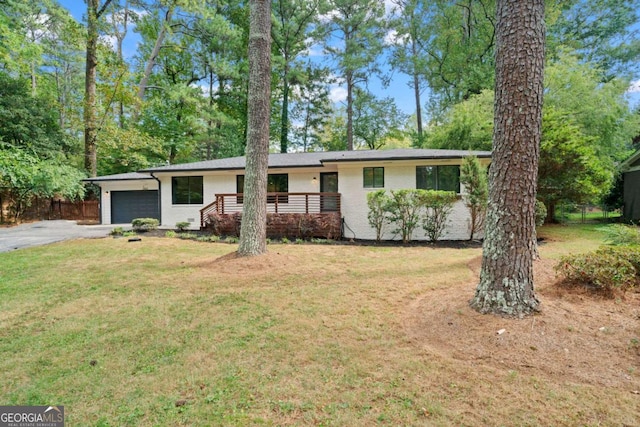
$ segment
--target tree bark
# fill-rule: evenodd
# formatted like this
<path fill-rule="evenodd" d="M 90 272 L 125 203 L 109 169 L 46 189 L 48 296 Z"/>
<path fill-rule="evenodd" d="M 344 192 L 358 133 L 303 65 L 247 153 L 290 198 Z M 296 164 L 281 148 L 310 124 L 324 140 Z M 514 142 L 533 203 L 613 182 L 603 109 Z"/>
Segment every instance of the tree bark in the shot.
<path fill-rule="evenodd" d="M 544 0 L 497 0 L 496 80 L 495 113 L 492 162 L 489 175 L 490 189 L 480 281 L 470 305 L 480 312 L 521 317 L 537 310 L 539 303 L 534 293 L 533 264 L 536 254 L 535 213 L 536 188 L 541 129 L 542 111 L 545 34 L 544 14 Z"/>
<path fill-rule="evenodd" d="M 249 61 L 248 123 L 247 128 L 247 139 L 243 213 L 238 252 L 239 256 L 256 256 L 266 252 L 266 232 L 268 155 L 270 115 L 271 45 L 271 9 L 270 0 L 249 0 L 250 14 L 249 43 L 248 53 Z"/>
<path fill-rule="evenodd" d="M 285 57 L 285 63 L 283 77 L 283 94 L 281 124 L 281 130 L 280 153 L 287 153 L 288 149 L 288 142 L 289 120 L 288 116 L 289 110 L 289 92 L 290 88 L 288 78 L 289 80 L 289 58 Z"/>
<path fill-rule="evenodd" d="M 347 123 L 346 136 L 347 140 L 346 149 L 351 152 L 354 148 L 353 139 L 353 90 L 354 86 L 353 81 L 353 71 L 346 71 L 347 95 Z"/>
<path fill-rule="evenodd" d="M 152 51 L 146 63 L 144 73 L 139 85 L 137 95 L 139 102 L 136 112 L 136 116 L 139 114 L 142 102 L 143 102 L 148 82 L 150 76 L 161 48 L 164 42 L 164 39 L 166 35 L 167 29 L 171 21 L 175 7 L 175 2 L 171 2 L 165 15 L 165 19 L 161 26 Z"/>

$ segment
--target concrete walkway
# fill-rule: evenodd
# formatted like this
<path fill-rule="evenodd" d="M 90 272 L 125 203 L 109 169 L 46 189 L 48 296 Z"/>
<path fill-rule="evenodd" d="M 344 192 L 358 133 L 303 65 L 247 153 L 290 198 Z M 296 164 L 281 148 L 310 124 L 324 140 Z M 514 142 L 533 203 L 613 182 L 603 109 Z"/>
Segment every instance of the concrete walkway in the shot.
<path fill-rule="evenodd" d="M 44 221 L 22 224 L 14 227 L 0 228 L 0 253 L 30 247 L 44 245 L 56 242 L 81 238 L 100 238 L 108 236 L 115 225 L 77 225 L 76 221 L 60 220 L 53 220 L 51 221 Z"/>

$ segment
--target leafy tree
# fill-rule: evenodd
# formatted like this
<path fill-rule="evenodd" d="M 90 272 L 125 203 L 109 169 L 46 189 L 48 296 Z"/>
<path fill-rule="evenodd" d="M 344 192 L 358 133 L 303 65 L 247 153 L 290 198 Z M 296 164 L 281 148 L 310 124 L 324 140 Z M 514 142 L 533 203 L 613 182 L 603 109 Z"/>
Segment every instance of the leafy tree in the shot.
<path fill-rule="evenodd" d="M 570 201 L 581 204 L 595 202 L 601 198 L 610 186 L 613 178 L 612 172 L 599 160 L 590 137 L 586 136 L 572 121 L 568 115 L 552 108 L 545 108 L 543 118 L 540 163 L 538 181 L 538 195 L 547 208 L 547 222 L 553 222 L 555 214 L 555 206 L 561 201 Z"/>
<path fill-rule="evenodd" d="M 562 8 L 558 17 L 549 27 L 549 57 L 555 58 L 566 48 L 578 56 L 580 62 L 594 64 L 600 81 L 608 81 L 615 77 L 627 76 L 630 71 L 637 71 L 640 59 L 640 42 L 638 24 L 640 17 L 637 12 L 640 8 L 640 0 L 566 0 L 560 3 Z"/>
<path fill-rule="evenodd" d="M 472 95 L 466 100 L 454 105 L 444 116 L 441 123 L 435 122 L 424 138 L 426 147 L 448 149 L 475 150 L 491 150 L 492 142 L 494 93 L 490 90 L 483 90 L 480 94 Z"/>
<path fill-rule="evenodd" d="M 536 310 L 539 303 L 533 291 L 533 260 L 536 255 L 535 210 L 537 175 L 542 114 L 545 29 L 543 0 L 497 0 L 496 49 L 496 94 L 494 146 L 489 178 L 490 188 L 480 280 L 470 306 L 483 313 L 492 313 L 513 316 L 522 316 Z"/>
<path fill-rule="evenodd" d="M 330 80 L 329 75 L 329 69 L 320 67 L 313 67 L 309 62 L 304 77 L 304 81 L 298 86 L 299 92 L 292 111 L 292 118 L 300 124 L 293 128 L 294 137 L 294 146 L 301 148 L 303 152 L 312 151 L 322 147 L 320 134 L 327 121 L 327 117 L 331 114 L 332 110 L 331 103 L 329 97 L 329 91 L 326 82 Z"/>
<path fill-rule="evenodd" d="M 464 187 L 463 196 L 463 200 L 470 213 L 470 221 L 469 226 L 470 236 L 469 240 L 473 240 L 474 235 L 484 227 L 488 198 L 488 186 L 486 174 L 486 170 L 480 163 L 476 156 L 466 156 L 463 160 L 460 170 L 460 182 Z"/>
<path fill-rule="evenodd" d="M 603 83 L 600 78 L 601 73 L 596 64 L 582 62 L 573 54 L 561 53 L 556 61 L 549 65 L 545 74 L 545 105 L 549 106 L 570 115 L 571 121 L 577 125 L 585 135 L 593 137 L 594 147 L 599 158 L 608 163 L 607 169 L 614 171 L 616 163 L 625 159 L 630 151 L 630 142 L 640 129 L 639 116 L 629 109 L 626 93 L 630 81 L 623 78 L 615 78 Z"/>
<path fill-rule="evenodd" d="M 0 138 L 5 144 L 16 148 L 28 150 L 34 153 L 39 157 L 57 157 L 70 149 L 67 138 L 61 131 L 59 126 L 55 108 L 51 108 L 49 101 L 39 96 L 31 96 L 29 89 L 25 81 L 11 78 L 7 74 L 0 72 L 0 124 Z"/>
<path fill-rule="evenodd" d="M 325 49 L 335 61 L 339 76 L 347 86 L 346 114 L 346 150 L 354 150 L 354 93 L 357 85 L 366 83 L 371 73 L 377 70 L 377 59 L 382 50 L 385 30 L 382 20 L 384 15 L 384 3 L 377 0 L 327 0 L 325 8 L 321 10 L 326 18 L 327 32 L 340 41 L 336 44 L 334 38 L 329 38 L 325 45 Z"/>
<path fill-rule="evenodd" d="M 391 63 L 394 67 L 402 72 L 411 76 L 410 86 L 414 93 L 416 112 L 415 117 L 418 146 L 423 145 L 423 120 L 421 96 L 425 88 L 424 82 L 425 78 L 425 58 L 428 54 L 426 47 L 422 41 L 423 31 L 426 25 L 424 21 L 428 16 L 426 9 L 429 5 L 423 0 L 392 0 L 399 9 L 398 15 L 392 22 L 392 27 L 395 31 L 395 41 L 392 46 Z"/>
<path fill-rule="evenodd" d="M 168 156 L 163 147 L 162 141 L 134 128 L 122 128 L 113 124 L 109 124 L 101 128 L 100 135 L 100 155 L 98 159 L 98 175 L 105 175 L 129 172 L 164 164 Z"/>
<path fill-rule="evenodd" d="M 238 251 L 239 256 L 256 256 L 266 252 L 266 225 L 267 219 L 266 198 L 268 161 L 271 63 L 270 50 L 271 38 L 270 33 L 271 17 L 270 0 L 250 0 L 249 69 L 249 76 L 248 131 L 244 191 L 243 214 Z"/>
<path fill-rule="evenodd" d="M 84 176 L 80 171 L 59 161 L 50 159 L 41 159 L 25 150 L 10 146 L 0 142 L 0 188 L 1 198 L 8 203 L 13 214 L 13 221 L 17 222 L 36 197 L 43 198 L 49 198 L 57 196 L 73 199 L 84 197 L 84 188 L 81 181 Z"/>
<path fill-rule="evenodd" d="M 278 55 L 274 59 L 274 67 L 278 70 L 282 96 L 280 132 L 280 153 L 286 153 L 289 145 L 289 124 L 290 95 L 291 85 L 297 84 L 304 69 L 296 60 L 307 48 L 311 28 L 317 20 L 318 14 L 318 0 L 273 0 L 273 12 L 274 18 L 272 28 L 272 44 Z"/>
<path fill-rule="evenodd" d="M 333 110 L 331 115 L 326 119 L 323 128 L 319 134 L 320 142 L 324 151 L 340 151 L 348 149 L 346 145 L 347 125 L 346 108 L 339 108 Z"/>
<path fill-rule="evenodd" d="M 402 137 L 402 133 L 401 128 L 406 120 L 406 116 L 397 107 L 393 99 L 389 98 L 380 99 L 375 97 L 372 93 L 361 90 L 357 88 L 354 92 L 356 96 L 353 107 L 354 125 L 353 131 L 355 141 L 362 141 L 367 148 L 372 150 L 381 149 L 390 138 Z"/>
<path fill-rule="evenodd" d="M 435 97 L 432 107 L 436 113 L 444 110 L 448 107 L 479 93 L 483 90 L 492 88 L 494 80 L 495 14 L 495 0 L 466 0 L 455 2 L 444 0 L 435 0 L 424 8 L 428 17 L 419 40 L 423 43 L 425 68 L 424 74 Z"/>

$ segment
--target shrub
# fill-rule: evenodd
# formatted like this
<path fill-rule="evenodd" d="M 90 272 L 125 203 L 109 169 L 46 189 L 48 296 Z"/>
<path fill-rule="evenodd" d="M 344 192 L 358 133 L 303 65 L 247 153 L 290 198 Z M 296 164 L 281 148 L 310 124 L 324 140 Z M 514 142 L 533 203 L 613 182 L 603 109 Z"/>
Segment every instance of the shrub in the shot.
<path fill-rule="evenodd" d="M 460 182 L 464 187 L 464 194 L 463 199 L 465 204 L 469 210 L 470 214 L 469 228 L 470 234 L 469 240 L 473 239 L 475 233 L 483 229 L 488 200 L 488 187 L 486 170 L 475 156 L 469 156 L 464 158 L 460 170 Z"/>
<path fill-rule="evenodd" d="M 165 237 L 170 238 L 175 238 L 177 236 L 176 232 L 172 230 L 169 230 L 165 232 Z"/>
<path fill-rule="evenodd" d="M 132 220 L 132 226 L 135 231 L 145 231 L 154 230 L 158 228 L 159 224 L 159 220 L 154 218 L 136 218 Z"/>
<path fill-rule="evenodd" d="M 401 190 L 391 190 L 389 200 L 386 206 L 386 210 L 389 216 L 389 222 L 396 225 L 395 234 L 401 233 L 403 243 L 407 243 L 411 240 L 414 229 L 417 227 L 420 217 L 420 211 L 422 204 L 420 194 L 422 190 L 405 189 Z"/>
<path fill-rule="evenodd" d="M 624 250 L 620 248 L 604 247 L 595 251 L 584 254 L 570 255 L 562 257 L 554 269 L 563 275 L 567 281 L 597 290 L 612 296 L 614 290 L 619 289 L 625 291 L 637 285 L 640 272 L 637 268 L 640 264 L 640 250 Z"/>
<path fill-rule="evenodd" d="M 190 222 L 184 221 L 180 222 L 177 222 L 175 226 L 176 228 L 179 232 L 183 232 L 187 230 L 190 226 Z"/>
<path fill-rule="evenodd" d="M 124 232 L 124 231 L 123 227 L 117 227 L 113 228 L 110 234 L 114 236 L 122 236 Z"/>
<path fill-rule="evenodd" d="M 547 209 L 543 202 L 539 200 L 536 200 L 535 207 L 535 224 L 539 227 L 543 225 L 547 216 Z"/>
<path fill-rule="evenodd" d="M 367 203 L 369 210 L 367 217 L 370 225 L 376 232 L 376 241 L 380 241 L 385 230 L 385 226 L 389 221 L 387 207 L 389 203 L 389 198 L 386 194 L 386 190 L 378 190 L 368 193 L 367 194 Z"/>
<path fill-rule="evenodd" d="M 640 227 L 621 224 L 613 224 L 602 228 L 606 236 L 606 242 L 611 245 L 619 245 L 640 246 Z"/>
<path fill-rule="evenodd" d="M 431 241 L 434 242 L 439 240 L 443 234 L 448 222 L 448 218 L 457 199 L 455 192 L 428 190 L 424 191 L 420 191 L 419 195 L 421 199 L 421 204 L 425 209 L 423 220 L 423 228 Z"/>

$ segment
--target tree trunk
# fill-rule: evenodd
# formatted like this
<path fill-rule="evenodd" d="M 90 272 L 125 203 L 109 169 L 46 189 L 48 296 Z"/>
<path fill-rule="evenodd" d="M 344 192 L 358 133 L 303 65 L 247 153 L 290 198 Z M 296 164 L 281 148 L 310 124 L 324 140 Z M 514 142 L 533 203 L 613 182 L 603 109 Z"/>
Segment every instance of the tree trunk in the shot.
<path fill-rule="evenodd" d="M 347 143 L 346 149 L 350 151 L 354 150 L 353 139 L 353 79 L 353 72 L 347 70 L 346 74 L 347 92 L 347 127 L 346 131 Z"/>
<path fill-rule="evenodd" d="M 239 256 L 256 256 L 266 252 L 266 217 L 268 158 L 270 113 L 271 47 L 271 9 L 270 0 L 249 0 L 250 10 L 249 49 L 248 48 L 249 66 L 248 119 L 243 213 L 238 252 Z"/>
<path fill-rule="evenodd" d="M 490 169 L 490 189 L 480 281 L 470 305 L 480 312 L 520 317 L 537 310 L 539 303 L 534 294 L 533 273 L 533 262 L 536 252 L 535 215 L 536 189 L 542 114 L 545 27 L 544 20 L 544 0 L 497 0 L 496 81 L 495 113 L 492 163 Z"/>
<path fill-rule="evenodd" d="M 171 2 L 165 15 L 165 19 L 161 26 L 152 51 L 147 61 L 145 68 L 144 73 L 139 85 L 137 96 L 139 100 L 138 108 L 136 110 L 136 116 L 139 114 L 142 102 L 144 99 L 146 88 L 148 84 L 148 81 L 165 38 L 168 25 L 170 24 L 175 7 L 175 2 Z"/>
<path fill-rule="evenodd" d="M 84 159 L 84 168 L 91 178 L 97 176 L 97 147 L 96 89 L 97 50 L 98 36 L 98 14 L 99 0 L 87 0 L 87 36 L 86 55 L 84 113 L 84 138 L 85 142 Z"/>
<path fill-rule="evenodd" d="M 281 153 L 286 153 L 288 149 L 288 141 L 289 121 L 288 117 L 289 101 L 289 89 L 290 89 L 288 80 L 289 78 L 289 68 L 288 59 L 285 55 L 285 63 L 283 81 L 283 99 L 281 121 L 281 139 L 280 143 L 281 147 L 280 149 Z"/>
<path fill-rule="evenodd" d="M 416 106 L 417 130 L 418 140 L 421 148 L 423 143 L 423 131 L 422 114 L 421 107 L 420 86 L 419 75 L 414 64 L 413 75 L 413 81 L 414 91 Z M 412 53 L 414 61 L 418 59 L 418 55 L 415 38 L 414 40 L 412 36 Z"/>

